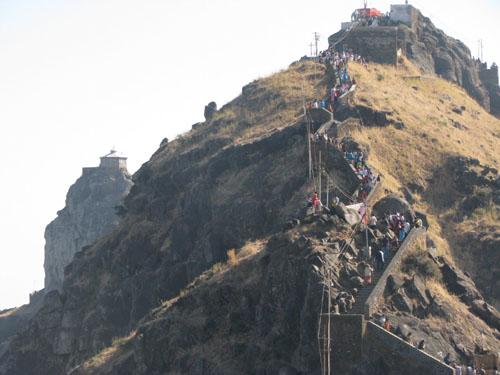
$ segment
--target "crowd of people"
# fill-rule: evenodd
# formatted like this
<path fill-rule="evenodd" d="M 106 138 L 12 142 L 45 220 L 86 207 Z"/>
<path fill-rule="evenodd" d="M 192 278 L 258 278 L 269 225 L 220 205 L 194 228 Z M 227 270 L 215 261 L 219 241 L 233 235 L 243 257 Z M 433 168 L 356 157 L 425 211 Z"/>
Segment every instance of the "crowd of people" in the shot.
<path fill-rule="evenodd" d="M 317 109 L 322 108 L 332 112 L 336 105 L 340 97 L 350 91 L 352 87 L 357 84 L 355 78 L 350 76 L 348 66 L 349 62 L 359 62 L 366 66 L 366 60 L 359 55 L 356 54 L 351 51 L 343 52 L 338 52 L 332 49 L 329 49 L 320 53 L 318 59 L 319 62 L 333 68 L 334 80 L 334 84 L 329 94 L 327 99 L 315 99 L 307 102 L 307 109 Z"/>
<path fill-rule="evenodd" d="M 351 51 L 345 52 L 338 52 L 330 49 L 321 53 L 319 59 L 320 62 L 332 67 L 335 81 L 334 85 L 330 92 L 330 98 L 329 98 L 333 108 L 334 108 L 339 98 L 350 90 L 356 83 L 355 78 L 350 76 L 348 66 L 349 68 L 349 62 L 359 62 L 366 66 L 366 60 L 359 55 L 355 54 Z"/>
<path fill-rule="evenodd" d="M 373 244 L 376 248 L 367 245 L 360 254 L 361 260 L 357 267 L 361 271 L 364 287 L 370 286 L 373 282 L 374 271 L 382 272 L 390 260 L 399 249 L 401 245 L 414 227 L 418 228 L 424 226 L 420 218 L 410 219 L 399 212 L 386 214 L 380 219 L 373 214 L 365 222 L 370 229 L 379 231 L 384 234 Z M 319 100 L 315 99 L 306 103 L 307 109 L 324 109 L 332 112 L 341 96 L 349 92 L 357 82 L 349 73 L 349 62 L 357 62 L 366 66 L 367 60 L 351 51 L 339 52 L 329 49 L 320 53 L 319 62 L 333 68 L 334 84 L 328 98 Z M 321 134 L 316 133 L 311 135 L 313 141 L 317 143 L 323 142 L 334 145 L 335 148 L 342 152 L 345 159 L 349 164 L 360 181 L 360 187 L 355 198 L 358 203 L 366 202 L 368 196 L 380 179 L 367 164 L 365 154 L 361 151 L 350 151 L 347 143 L 336 138 L 329 138 L 327 134 Z M 375 318 L 375 322 L 388 331 L 398 336 L 421 351 L 425 349 L 425 340 L 414 340 L 410 331 L 402 329 L 398 326 L 394 327 L 388 317 L 383 315 Z M 352 309 L 359 294 L 359 288 L 353 288 L 349 291 L 342 291 L 337 294 L 333 302 L 334 311 L 338 314 L 346 314 Z M 443 362 L 455 369 L 455 375 L 481 375 L 486 374 L 484 369 L 476 368 L 471 364 L 464 366 L 457 364 L 449 353 L 443 358 Z M 324 206 L 316 192 L 307 198 L 307 206 L 312 207 L 315 214 L 325 213 L 332 214 L 336 206 L 340 204 L 340 200 L 336 195 L 332 201 L 331 207 Z M 493 374 L 500 375 L 496 367 Z"/>
<path fill-rule="evenodd" d="M 360 181 L 361 185 L 357 193 L 357 203 L 365 202 L 369 194 L 380 180 L 380 176 L 376 175 L 366 162 L 364 153 L 361 151 L 348 151 L 347 143 L 343 140 L 339 142 L 337 141 L 333 142 L 339 150 L 343 153 L 345 159 L 349 164 Z"/>
<path fill-rule="evenodd" d="M 467 366 L 458 364 L 452 357 L 448 352 L 442 361 L 451 367 L 455 370 L 455 375 L 486 375 L 488 374 L 485 369 L 481 368 L 476 368 L 472 363 Z M 499 369 L 495 367 L 491 373 L 495 375 L 500 375 Z"/>
<path fill-rule="evenodd" d="M 357 297 L 358 293 L 358 289 L 354 288 L 351 292 L 341 291 L 343 292 L 338 293 L 333 302 L 333 308 L 335 313 L 339 314 L 343 314 L 347 313 L 352 309 L 355 302 L 355 298 Z"/>
<path fill-rule="evenodd" d="M 356 197 L 353 197 L 353 201 L 357 203 L 361 203 L 365 202 L 369 195 L 369 194 L 380 180 L 380 176 L 376 175 L 366 162 L 364 153 L 361 151 L 347 151 L 347 146 L 344 140 L 340 141 L 338 138 L 329 137 L 326 133 L 321 135 L 317 133 L 311 135 L 311 140 L 316 143 L 323 143 L 327 145 L 331 145 L 343 153 L 344 158 L 350 165 L 360 182 L 360 186 L 356 193 Z"/>

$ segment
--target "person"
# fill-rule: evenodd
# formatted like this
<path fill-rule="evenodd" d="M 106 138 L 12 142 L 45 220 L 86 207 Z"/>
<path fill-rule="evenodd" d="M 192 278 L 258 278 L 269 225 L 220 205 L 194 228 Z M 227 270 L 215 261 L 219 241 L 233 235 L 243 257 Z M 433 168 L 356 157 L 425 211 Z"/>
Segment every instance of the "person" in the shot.
<path fill-rule="evenodd" d="M 460 365 L 456 364 L 455 363 L 454 369 L 455 367 L 455 375 L 462 375 L 462 367 Z"/>
<path fill-rule="evenodd" d="M 472 366 L 468 365 L 470 366 L 467 366 L 466 371 L 466 375 L 474 375 L 475 373 L 475 372 Z"/>
<path fill-rule="evenodd" d="M 447 353 L 443 360 L 444 363 L 448 365 L 452 364 L 451 363 L 451 354 L 449 353 Z"/>
<path fill-rule="evenodd" d="M 384 323 L 383 326 L 384 329 L 390 332 L 392 331 L 392 326 L 388 318 L 386 318 Z"/>
<path fill-rule="evenodd" d="M 345 314 L 347 311 L 347 306 L 345 298 L 340 298 L 338 302 L 339 306 L 339 310 L 341 314 Z"/>
<path fill-rule="evenodd" d="M 412 340 L 412 332 L 408 332 L 407 335 L 406 335 L 403 337 L 404 341 L 405 341 L 411 345 L 413 345 Z"/>
<path fill-rule="evenodd" d="M 315 212 L 318 210 L 319 202 L 318 194 L 319 193 L 315 192 L 312 199 L 312 204 L 315 210 Z"/>
<path fill-rule="evenodd" d="M 369 222 L 369 227 L 373 229 L 375 229 L 377 225 L 377 219 L 375 215 L 372 215 Z"/>
<path fill-rule="evenodd" d="M 384 254 L 382 250 L 379 250 L 376 255 L 376 262 L 378 270 L 381 271 L 384 269 L 385 263 Z"/>
<path fill-rule="evenodd" d="M 415 222 L 416 229 L 417 228 L 421 228 L 423 227 L 423 223 L 421 219 L 420 218 L 416 218 L 418 219 Z"/>
<path fill-rule="evenodd" d="M 347 311 L 350 311 L 352 309 L 353 305 L 353 300 L 352 295 L 348 295 L 348 297 L 346 299 L 346 305 Z"/>
<path fill-rule="evenodd" d="M 425 340 L 423 339 L 419 342 L 418 347 L 419 350 L 424 350 L 425 348 Z"/>
<path fill-rule="evenodd" d="M 407 236 L 411 230 L 411 225 L 408 221 L 406 222 L 405 222 L 404 226 L 404 230 Z"/>
<path fill-rule="evenodd" d="M 369 265 L 368 264 L 365 266 L 364 273 L 364 280 L 365 286 L 371 285 L 372 281 L 372 276 L 373 268 Z"/>
<path fill-rule="evenodd" d="M 401 223 L 400 223 L 398 235 L 398 238 L 399 242 L 403 242 L 406 236 L 406 232 L 405 232 Z"/>
<path fill-rule="evenodd" d="M 387 319 L 385 315 L 381 315 L 378 319 L 378 323 L 377 323 L 379 326 L 384 327 L 384 325 Z"/>
<path fill-rule="evenodd" d="M 486 371 L 482 368 L 480 368 L 477 373 L 479 374 L 477 375 L 487 375 Z"/>
<path fill-rule="evenodd" d="M 334 200 L 333 198 L 333 202 L 335 206 L 339 205 L 340 201 L 339 197 L 338 196 L 335 196 Z"/>

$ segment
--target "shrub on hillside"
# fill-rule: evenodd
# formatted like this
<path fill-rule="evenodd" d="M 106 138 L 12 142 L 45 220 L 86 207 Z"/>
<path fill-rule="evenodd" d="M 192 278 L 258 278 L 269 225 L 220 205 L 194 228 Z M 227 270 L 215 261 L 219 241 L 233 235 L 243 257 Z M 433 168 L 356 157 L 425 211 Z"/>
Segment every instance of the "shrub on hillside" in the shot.
<path fill-rule="evenodd" d="M 231 250 L 227 251 L 227 261 L 228 265 L 232 266 L 236 266 L 238 263 L 238 258 L 235 249 L 229 249 Z"/>
<path fill-rule="evenodd" d="M 402 267 L 403 272 L 412 275 L 416 275 L 420 276 L 425 279 L 441 280 L 441 273 L 437 264 L 430 259 L 424 251 L 418 251 L 408 256 L 403 262 Z"/>

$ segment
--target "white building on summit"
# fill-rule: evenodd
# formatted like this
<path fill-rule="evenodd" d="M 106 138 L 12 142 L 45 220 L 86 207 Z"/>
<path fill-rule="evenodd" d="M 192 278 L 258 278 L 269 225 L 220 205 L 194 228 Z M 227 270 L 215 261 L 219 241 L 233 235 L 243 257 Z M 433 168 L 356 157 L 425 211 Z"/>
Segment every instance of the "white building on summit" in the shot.
<path fill-rule="evenodd" d="M 108 154 L 100 158 L 100 168 L 110 168 L 114 169 L 127 170 L 127 157 L 121 154 L 115 150 L 111 150 Z"/>

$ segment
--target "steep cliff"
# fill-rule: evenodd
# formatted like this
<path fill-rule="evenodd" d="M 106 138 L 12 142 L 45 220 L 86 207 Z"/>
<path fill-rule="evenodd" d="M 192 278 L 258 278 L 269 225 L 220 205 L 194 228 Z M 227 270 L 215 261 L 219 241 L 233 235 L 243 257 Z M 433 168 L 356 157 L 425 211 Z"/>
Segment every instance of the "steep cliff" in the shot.
<path fill-rule="evenodd" d="M 72 260 L 74 255 L 84 247 L 90 245 L 98 238 L 111 232 L 119 224 L 119 218 L 116 213 L 116 207 L 120 205 L 123 199 L 128 193 L 132 185 L 131 177 L 126 170 L 118 168 L 109 168 L 100 167 L 96 168 L 85 168 L 83 174 L 70 188 L 67 195 L 65 208 L 57 213 L 57 218 L 46 227 L 45 234 L 45 288 L 47 292 L 56 289 L 61 289 L 64 277 L 64 269 Z"/>

